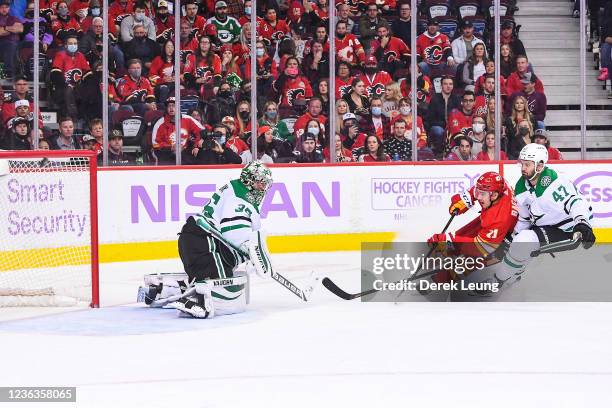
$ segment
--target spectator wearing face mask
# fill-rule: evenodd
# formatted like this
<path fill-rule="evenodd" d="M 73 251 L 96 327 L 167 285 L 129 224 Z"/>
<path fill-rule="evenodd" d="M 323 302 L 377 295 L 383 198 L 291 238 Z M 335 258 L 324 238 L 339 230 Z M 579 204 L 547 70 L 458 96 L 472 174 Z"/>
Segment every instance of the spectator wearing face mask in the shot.
<path fill-rule="evenodd" d="M 128 73 L 123 77 L 118 80 L 116 86 L 118 99 L 123 109 L 132 110 L 143 117 L 146 110 L 157 110 L 156 101 L 153 89 L 148 79 L 142 75 L 142 64 L 139 60 L 135 59 L 128 61 Z"/>
<path fill-rule="evenodd" d="M 475 156 L 482 151 L 485 140 L 486 133 L 485 132 L 486 127 L 484 119 L 480 116 L 475 115 L 472 119 L 472 130 L 468 133 L 468 137 L 472 142 L 472 155 Z"/>
<path fill-rule="evenodd" d="M 156 31 L 155 24 L 151 18 L 147 17 L 145 13 L 146 7 L 143 2 L 137 2 L 134 8 L 134 13 L 122 19 L 121 24 L 121 42 L 128 43 L 135 37 L 134 31 L 135 27 L 142 26 L 147 37 L 155 42 L 156 40 Z"/>
<path fill-rule="evenodd" d="M 278 114 L 278 108 L 276 102 L 272 101 L 267 101 L 264 105 L 262 111 L 264 112 L 258 122 L 259 127 L 268 126 L 272 128 L 274 137 L 289 142 L 292 146 L 295 142 L 294 134 L 290 132 L 285 122 L 280 120 Z"/>
<path fill-rule="evenodd" d="M 327 122 L 327 118 L 322 113 L 322 103 L 321 99 L 317 97 L 314 97 L 309 100 L 307 110 L 303 115 L 298 118 L 294 124 L 295 134 L 296 138 L 300 138 L 302 134 L 306 132 L 306 127 L 307 123 L 313 120 L 323 125 L 323 133 L 325 128 L 325 123 Z M 316 133 L 312 132 L 318 137 L 320 135 L 318 131 Z"/>
<path fill-rule="evenodd" d="M 112 40 L 116 41 L 120 39 L 121 23 L 124 18 L 132 14 L 134 10 L 133 7 L 134 5 L 132 0 L 118 0 L 110 4 L 108 13 L 110 26 L 109 29 L 109 35 Z"/>
<path fill-rule="evenodd" d="M 174 33 L 175 21 L 174 16 L 169 14 L 168 9 L 168 4 L 166 0 L 160 0 L 157 4 L 157 11 L 154 20 L 155 25 L 156 29 L 156 39 L 158 43 L 162 44 L 166 41 L 174 38 Z"/>
<path fill-rule="evenodd" d="M 25 19 L 22 21 L 23 25 L 23 33 L 24 35 L 22 45 L 23 48 L 33 48 L 34 30 L 34 25 L 35 21 L 34 16 L 34 2 L 29 0 L 25 13 Z M 53 40 L 53 36 L 49 25 L 47 21 L 41 13 L 39 20 L 40 39 L 41 39 L 40 45 L 42 53 L 46 53 Z"/>
<path fill-rule="evenodd" d="M 91 75 L 91 69 L 84 55 L 78 51 L 78 42 L 76 36 L 71 35 L 66 40 L 66 49 L 57 53 L 54 57 L 50 74 L 50 78 L 54 88 L 53 97 L 59 105 L 63 114 L 74 117 L 78 117 L 77 101 L 80 86 L 83 80 L 89 75 Z"/>
<path fill-rule="evenodd" d="M 532 143 L 534 132 L 534 128 L 530 120 L 524 119 L 520 119 L 517 123 L 516 128 L 506 127 L 507 143 L 507 153 L 510 160 L 518 160 L 520 152 L 525 145 Z"/>
<path fill-rule="evenodd" d="M 51 22 L 51 29 L 55 42 L 58 47 L 63 47 L 67 38 L 73 36 L 80 36 L 82 33 L 82 29 L 76 20 L 70 16 L 68 4 L 66 1 L 59 1 L 57 5 L 56 19 Z"/>
<path fill-rule="evenodd" d="M 294 113 L 293 108 L 294 100 L 299 99 L 310 99 L 313 95 L 311 84 L 305 76 L 300 74 L 299 67 L 299 60 L 294 57 L 288 57 L 286 61 L 284 70 L 273 84 L 273 88 L 280 95 L 280 105 L 279 109 L 282 118 Z"/>
<path fill-rule="evenodd" d="M 133 29 L 133 38 L 124 45 L 125 58 L 129 60 L 138 59 L 142 62 L 144 75 L 147 75 L 151 66 L 153 59 L 161 54 L 161 46 L 153 39 L 147 37 L 144 26 L 140 25 L 136 25 Z"/>
<path fill-rule="evenodd" d="M 251 135 L 251 109 L 250 102 L 245 100 L 241 100 L 236 106 L 236 131 L 239 137 L 240 137 L 244 140 L 249 140 Z"/>
<path fill-rule="evenodd" d="M 405 124 L 405 130 L 410 133 L 412 132 L 413 126 L 412 109 L 410 101 L 408 98 L 402 98 L 399 104 L 400 114 L 395 117 L 391 120 L 391 126 L 394 126 L 395 121 L 402 120 Z M 416 128 L 417 136 L 417 148 L 421 149 L 427 146 L 427 135 L 424 126 L 422 118 L 419 114 L 417 117 L 417 124 Z"/>
<path fill-rule="evenodd" d="M 87 32 L 91 25 L 93 17 L 96 17 L 92 14 L 91 10 L 95 9 L 98 17 L 100 14 L 100 5 L 98 0 L 84 1 L 77 0 L 73 0 L 70 4 L 69 8 L 71 13 L 72 18 L 74 18 L 81 27 L 83 32 Z"/>
<path fill-rule="evenodd" d="M 363 117 L 359 124 L 360 130 L 369 135 L 376 135 L 381 140 L 385 140 L 390 137 L 391 131 L 391 121 L 387 116 L 383 115 L 383 102 L 380 97 L 374 96 L 370 102 L 370 110 L 371 116 Z"/>

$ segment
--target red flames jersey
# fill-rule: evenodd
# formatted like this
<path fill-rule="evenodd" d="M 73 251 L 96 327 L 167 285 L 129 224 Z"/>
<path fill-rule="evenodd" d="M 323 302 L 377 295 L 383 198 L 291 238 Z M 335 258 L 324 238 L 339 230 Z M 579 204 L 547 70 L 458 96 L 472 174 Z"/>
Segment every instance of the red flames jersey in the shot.
<path fill-rule="evenodd" d="M 355 35 L 351 34 L 346 34 L 346 36 L 341 40 L 337 38 L 335 39 L 336 55 L 340 61 L 348 61 L 352 66 L 365 61 L 365 53 L 362 45 L 359 40 Z"/>
<path fill-rule="evenodd" d="M 174 76 L 174 66 L 173 62 L 167 62 L 160 57 L 162 56 L 158 56 L 153 59 L 149 72 L 149 80 L 154 87 L 164 76 Z"/>
<path fill-rule="evenodd" d="M 388 83 L 392 82 L 392 77 L 385 71 L 378 71 L 375 75 L 371 77 L 366 74 L 362 74 L 358 77 L 364 82 L 366 90 L 366 95 L 369 99 L 373 96 L 383 97 L 385 93 L 385 88 Z"/>
<path fill-rule="evenodd" d="M 212 65 L 208 65 L 207 58 L 200 58 L 198 62 L 195 54 L 193 54 L 188 56 L 186 65 L 185 66 L 185 71 L 191 74 L 197 78 L 205 78 L 209 80 L 212 80 L 214 76 L 220 76 L 222 71 L 221 66 L 221 59 L 215 54 L 213 54 L 213 60 Z"/>
<path fill-rule="evenodd" d="M 54 20 L 51 24 L 51 29 L 55 42 L 58 46 L 62 46 L 64 43 L 63 38 L 68 34 L 80 35 L 82 33 L 82 29 L 79 23 L 73 18 L 69 17 L 67 21 L 64 21 L 58 18 Z"/>
<path fill-rule="evenodd" d="M 138 81 L 134 81 L 129 75 L 126 75 L 117 81 L 116 89 L 118 98 L 120 102 L 131 103 L 137 103 L 154 102 L 155 100 L 153 89 L 148 79 L 141 77 Z"/>
<path fill-rule="evenodd" d="M 185 43 L 181 42 L 180 55 L 181 63 L 186 64 L 188 57 L 196 52 L 199 46 L 198 41 L 196 38 L 192 38 Z"/>
<path fill-rule="evenodd" d="M 192 37 L 199 37 L 199 36 L 204 34 L 205 32 L 206 20 L 203 16 L 196 15 L 193 24 L 188 20 L 184 17 L 180 20 L 183 21 L 187 21 L 192 27 L 192 31 L 191 33 Z"/>
<path fill-rule="evenodd" d="M 54 57 L 52 65 L 52 71 L 60 71 L 63 75 L 67 86 L 75 86 L 79 84 L 84 76 L 90 71 L 90 67 L 85 57 L 82 53 L 78 52 L 71 56 L 65 51 L 60 51 Z"/>
<path fill-rule="evenodd" d="M 474 113 L 468 115 L 464 114 L 462 110 L 453 109 L 448 116 L 447 125 L 447 129 L 451 138 L 460 133 L 467 136 L 469 131 L 471 131 L 472 127 L 472 120 Z"/>
<path fill-rule="evenodd" d="M 487 114 L 488 110 L 487 105 L 488 101 L 492 95 L 480 95 L 475 98 L 474 112 L 476 116 L 480 116 L 484 117 Z"/>
<path fill-rule="evenodd" d="M 154 149 L 169 148 L 174 147 L 176 141 L 175 126 L 168 115 L 165 115 L 155 123 L 152 132 L 152 144 Z M 200 131 L 204 129 L 204 128 L 198 121 L 187 115 L 181 115 L 181 146 L 185 147 L 188 138 L 192 138 L 196 144 L 200 139 Z"/>
<path fill-rule="evenodd" d="M 506 186 L 505 193 L 494 203 L 488 208 L 481 211 L 480 216 L 460 229 L 456 232 L 454 241 L 458 243 L 456 247 L 461 254 L 472 256 L 485 256 L 494 251 L 503 240 L 507 233 L 513 231 L 515 225 L 518 217 L 518 211 L 513 196 L 512 190 Z M 468 191 L 475 203 L 474 190 L 474 186 Z"/>
<path fill-rule="evenodd" d="M 310 84 L 307 78 L 303 76 L 298 76 L 295 78 L 288 78 L 283 89 L 279 90 L 281 95 L 280 105 L 285 106 L 293 106 L 293 101 L 297 99 L 308 99 L 313 96 L 313 92 Z"/>
<path fill-rule="evenodd" d="M 133 1 L 129 0 L 125 10 L 118 2 L 114 2 L 109 8 L 109 31 L 116 36 L 119 34 L 117 27 L 120 27 L 122 20 L 129 15 L 133 13 Z"/>
<path fill-rule="evenodd" d="M 445 34 L 439 33 L 432 38 L 424 33 L 417 37 L 417 53 L 427 64 L 436 66 L 446 61 L 444 56 L 451 50 L 451 45 L 449 39 Z"/>
<path fill-rule="evenodd" d="M 352 89 L 351 84 L 354 78 L 355 77 L 350 77 L 345 80 L 340 79 L 342 78 L 337 77 L 336 79 L 335 86 L 336 100 L 340 99 L 345 95 L 349 93 L 350 93 L 351 89 Z"/>
<path fill-rule="evenodd" d="M 394 37 L 390 37 L 386 45 L 382 50 L 382 61 L 389 63 L 399 60 L 403 57 L 410 57 L 411 53 L 409 48 L 400 38 Z M 380 44 L 378 40 L 374 40 L 371 44 L 371 47 L 374 53 L 378 55 L 380 51 Z"/>
<path fill-rule="evenodd" d="M 174 33 L 175 21 L 173 16 L 169 15 L 164 23 L 161 19 L 157 18 L 156 17 L 154 21 L 156 29 L 156 40 L 161 43 L 165 41 L 170 39 L 174 40 Z"/>
<path fill-rule="evenodd" d="M 273 43 L 277 42 L 290 32 L 289 28 L 285 20 L 279 19 L 276 21 L 276 25 L 272 26 L 267 20 L 263 19 L 258 21 L 258 25 L 257 31 L 260 36 L 269 41 Z"/>

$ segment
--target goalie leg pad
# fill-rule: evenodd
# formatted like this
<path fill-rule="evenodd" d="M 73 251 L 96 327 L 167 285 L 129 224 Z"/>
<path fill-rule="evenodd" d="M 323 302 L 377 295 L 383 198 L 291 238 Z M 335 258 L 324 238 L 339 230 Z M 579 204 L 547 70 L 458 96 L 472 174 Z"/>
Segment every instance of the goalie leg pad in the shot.
<path fill-rule="evenodd" d="M 144 282 L 145 286 L 139 288 L 138 297 L 137 302 L 144 302 L 151 307 L 163 307 L 169 303 L 179 299 L 183 296 L 189 285 L 187 273 L 166 273 L 164 274 L 152 274 L 144 276 Z"/>
<path fill-rule="evenodd" d="M 272 276 L 273 270 L 271 261 L 266 243 L 265 236 L 261 231 L 252 231 L 251 238 L 248 243 L 248 249 L 250 260 L 257 274 L 258 275 L 263 278 L 268 278 Z"/>
<path fill-rule="evenodd" d="M 239 276 L 230 278 L 209 280 L 208 283 L 212 285 L 211 293 L 213 306 L 214 306 L 215 315 L 224 315 L 241 313 L 245 311 L 247 302 L 249 279 L 245 276 Z"/>

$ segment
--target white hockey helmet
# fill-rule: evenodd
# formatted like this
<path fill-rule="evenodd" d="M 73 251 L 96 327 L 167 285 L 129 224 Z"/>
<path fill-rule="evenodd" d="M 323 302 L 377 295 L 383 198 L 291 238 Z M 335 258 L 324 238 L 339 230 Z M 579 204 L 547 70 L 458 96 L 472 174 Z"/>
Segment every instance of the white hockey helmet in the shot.
<path fill-rule="evenodd" d="M 547 148 L 543 145 L 535 143 L 530 143 L 523 147 L 519 155 L 519 160 L 523 160 L 532 161 L 537 165 L 541 162 L 546 165 L 548 158 L 548 152 Z"/>

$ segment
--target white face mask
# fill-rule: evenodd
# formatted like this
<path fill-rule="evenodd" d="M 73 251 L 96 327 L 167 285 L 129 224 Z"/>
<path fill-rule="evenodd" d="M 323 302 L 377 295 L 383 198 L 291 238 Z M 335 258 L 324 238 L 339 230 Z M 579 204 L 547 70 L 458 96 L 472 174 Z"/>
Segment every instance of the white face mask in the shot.
<path fill-rule="evenodd" d="M 409 106 L 404 106 L 400 107 L 400 113 L 403 115 L 409 115 L 411 112 L 411 107 Z"/>
<path fill-rule="evenodd" d="M 145 17 L 145 13 L 144 13 L 138 12 L 140 13 L 135 13 L 135 20 L 138 21 L 143 21 Z"/>
<path fill-rule="evenodd" d="M 318 136 L 320 129 L 318 128 L 310 127 L 312 128 L 308 128 L 308 132 L 314 134 L 312 135 Z"/>
<path fill-rule="evenodd" d="M 474 132 L 477 133 L 481 133 L 483 132 L 485 128 L 485 124 L 481 123 L 474 123 L 472 127 Z"/>

